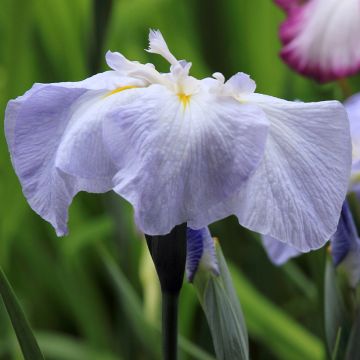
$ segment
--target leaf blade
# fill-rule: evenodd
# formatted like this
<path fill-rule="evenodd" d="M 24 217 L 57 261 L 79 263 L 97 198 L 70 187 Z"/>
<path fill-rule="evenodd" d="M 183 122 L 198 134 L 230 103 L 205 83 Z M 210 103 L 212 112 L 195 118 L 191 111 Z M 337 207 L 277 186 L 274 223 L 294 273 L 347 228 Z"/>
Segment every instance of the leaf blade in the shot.
<path fill-rule="evenodd" d="M 221 250 L 220 245 L 216 241 L 216 253 L 218 260 L 220 272 L 219 276 L 214 275 L 209 271 L 200 269 L 196 275 L 194 284 L 196 289 L 210 329 L 217 358 L 223 360 L 230 359 L 249 360 L 249 354 L 248 337 L 244 317 L 232 282 L 230 273 L 227 266 Z"/>
<path fill-rule="evenodd" d="M 44 360 L 44 358 L 37 342 L 29 324 L 21 307 L 11 286 L 6 277 L 2 269 L 0 267 L 0 293 L 5 305 L 7 311 L 14 329 L 22 351 L 25 360 Z"/>

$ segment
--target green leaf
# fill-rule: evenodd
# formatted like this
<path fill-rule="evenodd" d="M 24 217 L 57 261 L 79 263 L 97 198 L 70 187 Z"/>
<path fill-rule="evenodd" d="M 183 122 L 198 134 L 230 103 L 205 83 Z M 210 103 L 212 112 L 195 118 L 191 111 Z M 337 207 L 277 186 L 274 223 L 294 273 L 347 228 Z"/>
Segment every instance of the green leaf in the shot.
<path fill-rule="evenodd" d="M 123 360 L 117 353 L 116 355 L 109 352 L 105 349 L 100 349 L 92 346 L 85 342 L 75 338 L 56 333 L 37 333 L 37 338 L 42 348 L 45 355 L 49 358 L 55 360 Z"/>
<path fill-rule="evenodd" d="M 30 326 L 20 305 L 4 273 L 0 267 L 0 292 L 14 329 L 20 345 L 22 352 L 24 356 L 25 360 L 44 360 L 44 358 L 37 343 Z"/>
<path fill-rule="evenodd" d="M 348 360 L 358 359 L 360 355 L 360 340 L 359 342 L 360 336 L 360 308 L 358 308 L 356 312 L 355 320 L 354 321 L 347 346 L 345 359 Z"/>
<path fill-rule="evenodd" d="M 250 336 L 264 343 L 277 359 L 282 359 L 286 360 L 290 359 L 295 360 L 309 359 L 323 360 L 325 356 L 325 352 L 321 341 L 296 322 L 278 307 L 273 304 L 254 288 L 244 275 L 233 265 L 229 264 L 230 271 L 232 276 L 237 295 L 241 300 L 242 307 L 245 315 Z"/>
<path fill-rule="evenodd" d="M 217 357 L 219 360 L 236 359 L 242 360 L 249 359 L 248 337 L 245 323 L 241 308 L 233 286 L 230 274 L 221 250 L 220 245 L 216 241 L 216 251 L 220 269 L 220 275 L 216 276 L 209 271 L 199 269 L 194 282 L 201 304 L 206 316 L 212 336 Z"/>
<path fill-rule="evenodd" d="M 161 340 L 161 335 L 159 327 L 155 326 L 150 322 L 146 320 L 141 302 L 139 297 L 130 283 L 120 269 L 113 258 L 104 247 L 99 245 L 98 247 L 100 255 L 108 273 L 110 279 L 118 293 L 120 301 L 126 304 L 126 310 L 127 320 L 135 333 L 137 338 L 146 349 L 148 351 L 147 356 L 148 359 L 159 359 L 161 350 L 160 348 Z M 215 360 L 213 357 L 197 346 L 184 338 L 185 337 L 179 336 L 179 346 L 182 351 L 187 354 L 198 360 Z"/>
<path fill-rule="evenodd" d="M 334 360 L 339 359 L 344 359 L 347 342 L 350 330 L 350 326 L 349 315 L 346 309 L 345 300 L 339 287 L 338 276 L 337 278 L 334 266 L 330 258 L 328 258 L 326 263 L 325 280 L 324 300 L 325 322 L 325 327 L 326 339 L 329 352 Z"/>

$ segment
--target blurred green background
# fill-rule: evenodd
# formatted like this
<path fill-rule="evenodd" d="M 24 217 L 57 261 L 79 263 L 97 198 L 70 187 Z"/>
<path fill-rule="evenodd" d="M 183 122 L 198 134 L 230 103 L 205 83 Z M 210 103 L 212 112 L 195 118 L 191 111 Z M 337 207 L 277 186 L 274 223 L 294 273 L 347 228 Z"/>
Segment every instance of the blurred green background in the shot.
<path fill-rule="evenodd" d="M 77 196 L 70 210 L 70 236 L 57 238 L 52 228 L 31 210 L 21 192 L 21 188 L 11 166 L 5 138 L 0 134 L 0 263 L 9 278 L 35 331 L 46 359 L 67 360 L 160 359 L 160 304 L 158 285 L 143 237 L 134 226 L 131 206 L 114 194 L 96 195 L 83 193 Z M 2 114 L 8 100 L 22 94 L 36 82 L 76 81 L 105 69 L 104 56 L 107 49 L 121 52 L 130 59 L 154 63 L 164 72 L 169 66 L 157 56 L 145 53 L 149 28 L 160 29 L 176 57 L 193 61 L 192 75 L 203 78 L 218 70 L 228 77 L 238 71 L 248 72 L 257 83 L 259 92 L 289 99 L 316 100 L 340 97 L 339 91 L 334 85 L 320 86 L 291 72 L 278 57 L 280 45 L 276 32 L 284 14 L 269 0 L 180 0 L 0 0 L 0 105 Z M 301 257 L 280 268 L 271 265 L 257 236 L 243 228 L 232 217 L 212 225 L 211 229 L 214 236 L 218 237 L 230 266 L 249 330 L 251 359 L 324 359 L 322 288 L 325 249 Z M 182 292 L 180 313 L 181 359 L 214 359 L 211 337 L 192 285 L 186 283 Z M 0 360 L 21 359 L 21 353 L 5 310 L 0 300 Z"/>

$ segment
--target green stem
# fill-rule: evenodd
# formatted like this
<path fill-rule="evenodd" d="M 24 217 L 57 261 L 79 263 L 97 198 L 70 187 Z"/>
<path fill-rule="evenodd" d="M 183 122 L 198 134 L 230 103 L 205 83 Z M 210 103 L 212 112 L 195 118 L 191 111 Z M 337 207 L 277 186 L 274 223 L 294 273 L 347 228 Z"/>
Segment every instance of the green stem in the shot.
<path fill-rule="evenodd" d="M 186 223 L 175 227 L 169 234 L 161 236 L 153 236 L 145 235 L 148 245 L 160 282 L 162 294 L 162 328 L 163 360 L 177 360 L 178 324 L 177 326 L 178 310 L 178 300 L 183 281 L 186 259 Z"/>
<path fill-rule="evenodd" d="M 178 326 L 178 304 L 179 294 L 175 294 L 163 292 L 162 295 L 162 314 L 163 342 L 163 348 L 164 360 L 177 360 Z"/>

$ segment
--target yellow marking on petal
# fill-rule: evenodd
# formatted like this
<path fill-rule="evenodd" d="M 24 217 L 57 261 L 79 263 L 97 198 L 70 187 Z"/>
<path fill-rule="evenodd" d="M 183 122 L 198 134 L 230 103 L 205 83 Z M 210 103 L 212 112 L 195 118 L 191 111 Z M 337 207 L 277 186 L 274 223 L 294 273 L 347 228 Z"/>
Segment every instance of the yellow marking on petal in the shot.
<path fill-rule="evenodd" d="M 125 90 L 136 88 L 138 88 L 138 86 L 128 85 L 127 86 L 123 86 L 115 89 L 110 92 L 104 96 L 107 97 L 117 93 L 121 92 Z"/>
<path fill-rule="evenodd" d="M 191 95 L 187 95 L 183 93 L 178 93 L 177 96 L 179 97 L 180 101 L 183 105 L 184 109 L 188 105 L 190 101 Z"/>

